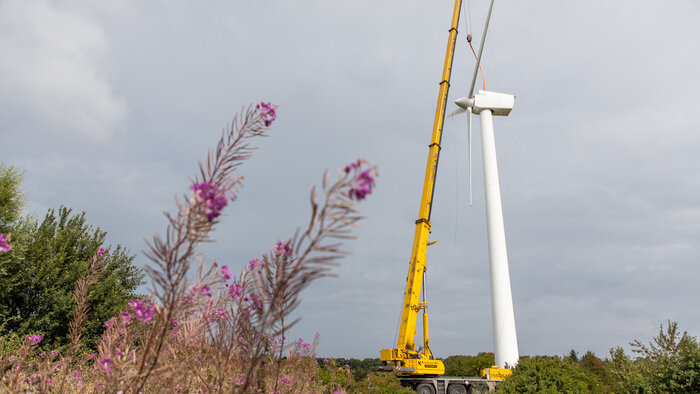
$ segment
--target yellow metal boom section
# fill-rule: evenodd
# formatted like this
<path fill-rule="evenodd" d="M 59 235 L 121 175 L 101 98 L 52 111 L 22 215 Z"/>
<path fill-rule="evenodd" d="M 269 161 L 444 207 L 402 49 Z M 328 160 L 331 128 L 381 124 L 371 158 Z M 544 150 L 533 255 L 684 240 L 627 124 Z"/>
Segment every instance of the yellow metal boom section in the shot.
<path fill-rule="evenodd" d="M 440 149 L 440 145 L 453 58 L 456 41 L 457 31 L 462 0 L 456 0 L 455 2 L 439 93 L 432 135 L 419 212 L 419 217 L 416 223 L 412 252 L 407 280 L 403 307 L 398 339 L 397 348 L 381 350 L 381 360 L 404 373 L 411 374 L 430 374 L 439 375 L 444 374 L 444 364 L 439 360 L 434 360 L 429 348 L 428 325 L 428 315 L 424 312 L 423 320 L 424 328 L 423 352 L 417 352 L 415 347 L 414 340 L 416 333 L 417 317 L 418 311 L 427 309 L 427 302 L 420 302 L 420 295 L 424 273 L 426 269 L 427 247 L 429 245 L 430 217 Z"/>

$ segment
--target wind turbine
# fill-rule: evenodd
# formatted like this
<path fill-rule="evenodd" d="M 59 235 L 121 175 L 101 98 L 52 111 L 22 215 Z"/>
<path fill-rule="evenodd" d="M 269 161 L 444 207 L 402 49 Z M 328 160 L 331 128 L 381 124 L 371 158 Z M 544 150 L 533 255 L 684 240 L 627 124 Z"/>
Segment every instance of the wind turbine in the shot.
<path fill-rule="evenodd" d="M 467 111 L 468 120 L 469 172 L 470 204 L 472 199 L 471 160 L 471 113 L 480 115 L 481 142 L 483 162 L 490 271 L 495 364 L 500 368 L 513 368 L 517 364 L 519 356 L 513 306 L 500 190 L 493 125 L 493 116 L 507 116 L 512 110 L 515 99 L 515 95 L 480 90 L 475 96 L 474 89 L 494 2 L 491 0 L 468 96 L 456 100 L 455 103 L 459 108 L 456 113 Z"/>

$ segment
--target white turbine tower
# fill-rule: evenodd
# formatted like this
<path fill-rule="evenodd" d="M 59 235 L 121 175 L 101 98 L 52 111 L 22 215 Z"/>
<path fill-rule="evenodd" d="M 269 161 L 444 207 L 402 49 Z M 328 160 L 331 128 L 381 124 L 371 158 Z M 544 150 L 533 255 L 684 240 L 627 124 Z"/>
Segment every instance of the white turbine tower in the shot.
<path fill-rule="evenodd" d="M 455 104 L 462 109 L 456 112 L 468 111 L 469 167 L 470 199 L 471 204 L 471 113 L 480 115 L 480 122 L 486 206 L 487 228 L 489 251 L 491 290 L 494 346 L 495 364 L 500 368 L 513 368 L 517 364 L 519 357 L 506 244 L 493 126 L 493 116 L 507 116 L 512 109 L 515 99 L 515 95 L 480 90 L 478 94 L 473 94 L 494 1 L 490 3 L 468 97 L 456 99 Z"/>

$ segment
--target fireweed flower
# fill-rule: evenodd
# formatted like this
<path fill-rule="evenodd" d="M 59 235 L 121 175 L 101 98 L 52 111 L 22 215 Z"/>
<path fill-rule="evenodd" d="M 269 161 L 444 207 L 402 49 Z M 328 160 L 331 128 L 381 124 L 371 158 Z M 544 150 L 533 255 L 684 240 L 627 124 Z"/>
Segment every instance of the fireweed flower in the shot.
<path fill-rule="evenodd" d="M 142 300 L 138 299 L 130 301 L 127 305 L 132 309 L 134 317 L 139 321 L 149 324 L 152 319 L 154 311 L 154 307 L 149 305 Z"/>
<path fill-rule="evenodd" d="M 115 318 L 110 318 L 108 321 L 104 322 L 103 326 L 106 328 L 110 328 L 113 327 L 116 320 Z"/>
<path fill-rule="evenodd" d="M 254 258 L 249 261 L 249 267 L 252 271 L 253 270 L 257 268 L 263 269 L 265 263 L 262 261 L 256 258 Z"/>
<path fill-rule="evenodd" d="M 9 243 L 10 239 L 9 235 L 7 239 L 3 238 L 6 236 L 2 233 L 0 233 L 0 253 L 9 252 L 7 251 L 11 250 L 11 246 Z"/>
<path fill-rule="evenodd" d="M 241 296 L 242 292 L 242 287 L 240 283 L 236 282 L 234 282 L 229 288 L 227 292 L 231 297 L 231 298 L 235 299 Z"/>
<path fill-rule="evenodd" d="M 350 182 L 350 187 L 348 194 L 349 198 L 359 201 L 364 199 L 368 195 L 372 193 L 372 189 L 375 184 L 375 178 L 377 174 L 376 168 L 362 169 L 363 166 L 367 164 L 364 159 L 360 159 L 344 167 L 345 174 L 349 174 L 353 170 L 354 174 Z"/>
<path fill-rule="evenodd" d="M 232 276 L 228 266 L 224 265 L 226 266 L 222 266 L 221 270 L 224 280 L 224 281 L 228 281 L 231 277 Z"/>
<path fill-rule="evenodd" d="M 122 322 L 122 324 L 128 324 L 130 320 L 131 316 L 131 315 L 125 312 L 121 312 L 120 315 Z"/>
<path fill-rule="evenodd" d="M 299 348 L 308 349 L 310 348 L 311 344 L 307 343 L 306 344 L 300 336 L 296 342 L 296 344 Z"/>
<path fill-rule="evenodd" d="M 36 346 L 37 345 L 41 342 L 43 338 L 41 335 L 37 334 L 35 335 L 27 335 L 27 337 L 26 338 L 33 342 Z"/>
<path fill-rule="evenodd" d="M 255 107 L 260 111 L 260 118 L 263 119 L 265 126 L 268 127 L 276 118 L 276 111 L 275 107 L 269 103 L 262 102 Z"/>
<path fill-rule="evenodd" d="M 190 188 L 195 194 L 191 204 L 196 205 L 203 204 L 207 215 L 207 220 L 211 221 L 220 216 L 221 212 L 228 202 L 228 199 L 223 191 L 219 190 L 217 185 L 213 181 L 192 184 Z"/>
<path fill-rule="evenodd" d="M 109 375 L 111 372 L 111 368 L 112 360 L 108 358 L 103 358 L 102 360 L 97 363 L 105 370 L 105 372 Z"/>
<path fill-rule="evenodd" d="M 208 285 L 204 285 L 200 287 L 198 285 L 194 285 L 190 291 L 189 295 L 191 298 L 195 296 L 200 293 L 208 297 L 211 297 L 212 293 L 211 295 L 210 289 Z"/>
<path fill-rule="evenodd" d="M 286 242 L 278 241 L 275 247 L 274 251 L 276 256 L 279 257 L 285 256 L 286 257 L 290 256 L 292 253 L 292 249 L 288 242 Z"/>

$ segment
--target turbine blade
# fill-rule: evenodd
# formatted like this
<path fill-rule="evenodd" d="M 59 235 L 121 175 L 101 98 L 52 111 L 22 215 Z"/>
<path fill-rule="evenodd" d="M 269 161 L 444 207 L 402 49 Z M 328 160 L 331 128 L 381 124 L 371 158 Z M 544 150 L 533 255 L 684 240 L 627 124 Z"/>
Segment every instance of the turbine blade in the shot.
<path fill-rule="evenodd" d="M 468 118 L 468 158 L 469 162 L 468 166 L 469 178 L 469 203 L 471 207 L 473 203 L 472 182 L 472 146 L 471 142 L 472 126 L 472 111 L 469 107 L 467 116 Z"/>
<path fill-rule="evenodd" d="M 465 109 L 461 108 L 457 108 L 457 109 L 450 113 L 449 115 L 451 118 L 466 111 Z"/>

